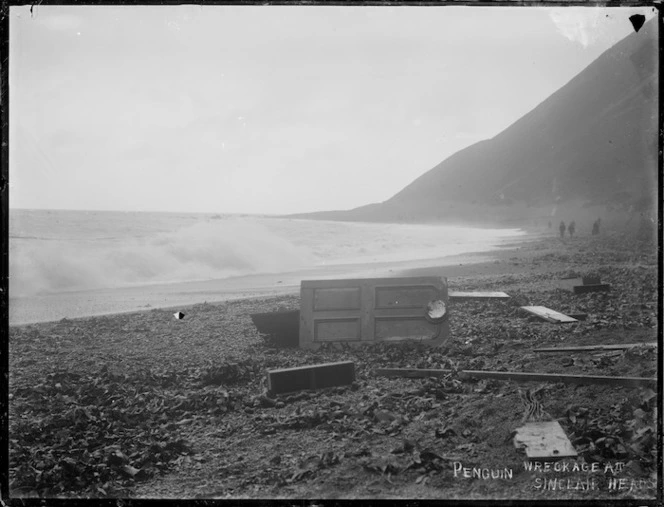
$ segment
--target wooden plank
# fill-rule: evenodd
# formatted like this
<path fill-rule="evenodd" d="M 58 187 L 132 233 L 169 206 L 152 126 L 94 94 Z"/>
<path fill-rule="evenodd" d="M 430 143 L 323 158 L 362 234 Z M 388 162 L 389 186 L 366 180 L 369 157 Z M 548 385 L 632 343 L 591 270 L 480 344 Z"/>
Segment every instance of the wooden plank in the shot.
<path fill-rule="evenodd" d="M 545 320 L 552 323 L 567 323 L 578 322 L 578 320 L 556 311 L 550 309 L 543 306 L 521 306 L 520 308 Z"/>
<path fill-rule="evenodd" d="M 457 372 L 460 378 L 490 378 L 500 380 L 510 380 L 519 382 L 546 381 L 554 383 L 581 384 L 600 384 L 634 386 L 648 386 L 656 390 L 657 384 L 657 378 L 594 376 L 521 372 L 487 371 L 479 370 L 461 370 Z M 375 370 L 378 376 L 391 377 L 421 378 L 426 377 L 445 377 L 454 371 L 449 369 L 421 369 L 399 368 L 383 368 Z"/>
<path fill-rule="evenodd" d="M 285 369 L 271 370 L 267 371 L 268 392 L 270 395 L 287 393 L 307 389 L 318 389 L 352 384 L 355 379 L 355 365 L 351 360 L 346 362 L 326 363 Z"/>
<path fill-rule="evenodd" d="M 590 292 L 607 291 L 611 289 L 611 284 L 594 284 L 592 285 L 577 285 L 573 286 L 573 290 L 575 294 L 581 294 Z"/>
<path fill-rule="evenodd" d="M 525 449 L 526 455 L 528 459 L 533 461 L 540 460 L 554 460 L 577 457 L 577 453 L 560 425 L 557 421 L 545 421 L 528 423 L 516 430 L 516 434 L 513 439 L 514 446 L 518 449 Z"/>
<path fill-rule="evenodd" d="M 475 291 L 471 292 L 457 291 L 449 291 L 449 297 L 453 299 L 507 299 L 511 297 L 504 292 L 497 291 L 491 292 L 487 292 Z"/>
<path fill-rule="evenodd" d="M 654 348 L 658 346 L 657 342 L 645 342 L 643 343 L 622 344 L 600 345 L 569 347 L 561 347 L 545 348 L 533 349 L 534 352 L 562 352 L 585 351 L 599 351 L 622 350 L 638 347 L 643 347 Z"/>

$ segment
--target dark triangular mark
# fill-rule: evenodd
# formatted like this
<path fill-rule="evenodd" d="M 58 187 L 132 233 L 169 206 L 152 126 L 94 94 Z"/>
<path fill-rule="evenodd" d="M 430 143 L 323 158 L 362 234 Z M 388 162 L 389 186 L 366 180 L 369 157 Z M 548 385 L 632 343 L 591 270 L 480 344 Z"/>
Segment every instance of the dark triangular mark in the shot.
<path fill-rule="evenodd" d="M 636 14 L 629 17 L 629 18 L 636 32 L 638 32 L 645 22 L 645 16 L 641 14 Z"/>

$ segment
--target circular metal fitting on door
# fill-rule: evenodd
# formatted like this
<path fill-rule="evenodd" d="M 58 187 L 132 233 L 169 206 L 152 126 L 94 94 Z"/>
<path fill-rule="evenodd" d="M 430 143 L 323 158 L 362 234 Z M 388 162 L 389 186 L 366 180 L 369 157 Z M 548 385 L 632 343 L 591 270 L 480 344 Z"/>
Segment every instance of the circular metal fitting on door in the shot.
<path fill-rule="evenodd" d="M 441 323 L 448 319 L 448 314 L 446 305 L 444 301 L 440 300 L 433 300 L 428 303 L 425 314 L 426 319 L 431 323 L 436 324 Z"/>

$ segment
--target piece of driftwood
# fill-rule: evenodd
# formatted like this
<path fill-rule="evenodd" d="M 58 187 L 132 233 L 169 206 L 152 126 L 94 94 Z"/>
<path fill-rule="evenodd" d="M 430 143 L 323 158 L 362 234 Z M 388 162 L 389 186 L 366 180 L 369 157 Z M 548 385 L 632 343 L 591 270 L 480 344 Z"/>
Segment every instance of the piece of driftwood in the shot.
<path fill-rule="evenodd" d="M 511 297 L 504 292 L 497 291 L 491 292 L 487 292 L 477 291 L 473 292 L 455 291 L 449 291 L 449 298 L 454 299 L 508 299 Z"/>
<path fill-rule="evenodd" d="M 605 291 L 609 291 L 612 285 L 608 284 L 593 284 L 591 285 L 577 285 L 573 286 L 573 290 L 575 294 L 581 294 L 591 292 Z"/>
<path fill-rule="evenodd" d="M 638 347 L 644 347 L 653 348 L 658 346 L 657 342 L 646 342 L 642 343 L 622 344 L 600 345 L 569 347 L 557 347 L 533 349 L 534 352 L 562 352 L 585 351 L 599 351 L 622 350 Z"/>
<path fill-rule="evenodd" d="M 657 378 L 628 377 L 594 376 L 524 372 L 486 371 L 482 370 L 458 370 L 457 375 L 461 378 L 488 378 L 500 380 L 510 380 L 519 382 L 546 381 L 555 383 L 582 384 L 601 384 L 631 386 L 648 386 L 655 389 L 657 385 Z M 401 368 L 381 368 L 376 370 L 377 376 L 392 377 L 421 378 L 426 377 L 444 377 L 455 372 L 450 369 L 423 369 Z"/>
<path fill-rule="evenodd" d="M 518 449 L 524 449 L 528 460 L 554 460 L 577 457 L 577 453 L 568 438 L 563 429 L 557 421 L 546 421 L 544 422 L 530 422 L 521 427 L 516 429 L 516 433 L 513 439 L 514 446 Z"/>
<path fill-rule="evenodd" d="M 578 322 L 578 320 L 569 316 L 542 306 L 521 306 L 520 308 L 542 319 L 552 323 L 567 323 Z"/>

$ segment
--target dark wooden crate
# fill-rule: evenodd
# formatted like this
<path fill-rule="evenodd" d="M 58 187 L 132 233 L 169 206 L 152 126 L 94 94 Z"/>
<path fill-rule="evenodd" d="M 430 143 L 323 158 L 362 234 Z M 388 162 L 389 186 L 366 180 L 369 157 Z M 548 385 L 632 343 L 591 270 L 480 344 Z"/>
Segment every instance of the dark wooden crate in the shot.
<path fill-rule="evenodd" d="M 329 363 L 277 370 L 271 370 L 267 372 L 268 387 L 268 391 L 271 395 L 287 393 L 301 390 L 326 388 L 351 384 L 355 379 L 355 366 L 353 362 L 349 361 L 345 362 Z"/>

